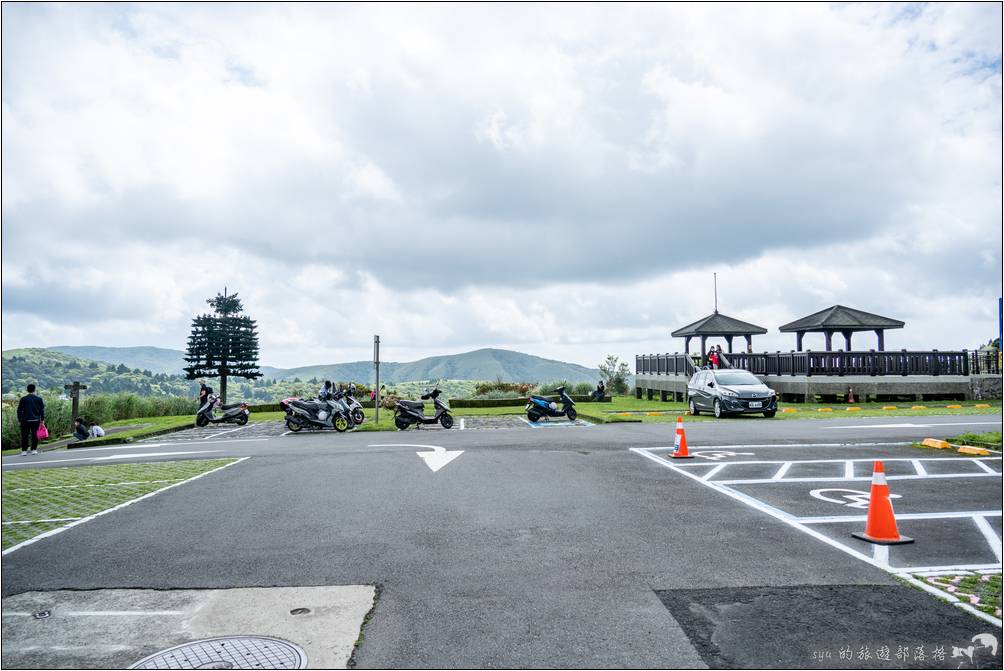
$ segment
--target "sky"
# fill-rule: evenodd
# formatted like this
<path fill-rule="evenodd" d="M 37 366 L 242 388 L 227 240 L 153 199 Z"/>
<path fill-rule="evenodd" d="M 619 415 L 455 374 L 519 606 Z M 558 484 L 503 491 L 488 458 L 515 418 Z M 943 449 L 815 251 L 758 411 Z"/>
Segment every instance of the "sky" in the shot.
<path fill-rule="evenodd" d="M 63 345 L 184 347 L 192 318 L 226 285 L 259 323 L 262 363 L 281 367 L 369 359 L 373 334 L 381 334 L 383 359 L 402 361 L 496 346 L 593 366 L 612 353 L 632 363 L 634 354 L 683 350 L 668 333 L 713 311 L 713 273 L 717 273 L 720 312 L 769 329 L 753 339 L 755 351 L 794 349 L 794 338 L 776 327 L 836 303 L 904 320 L 906 328 L 886 333 L 887 349 L 974 349 L 997 335 L 1002 272 L 1002 57 L 1000 4 L 397 5 L 299 4 L 3 4 L 2 39 L 2 348 Z M 823 349 L 822 334 L 806 336 L 806 348 Z M 862 334 L 855 347 L 875 348 L 874 336 Z"/>

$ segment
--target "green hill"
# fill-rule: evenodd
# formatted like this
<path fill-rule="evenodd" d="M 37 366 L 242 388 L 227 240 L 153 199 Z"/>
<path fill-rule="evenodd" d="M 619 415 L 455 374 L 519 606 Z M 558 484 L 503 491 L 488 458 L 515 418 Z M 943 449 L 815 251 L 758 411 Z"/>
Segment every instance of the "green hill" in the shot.
<path fill-rule="evenodd" d="M 183 368 L 186 364 L 183 351 L 154 347 L 110 347 L 88 346 L 56 346 L 47 349 L 63 353 L 77 358 L 115 364 L 120 364 L 132 368 L 170 375 L 183 375 Z"/>
<path fill-rule="evenodd" d="M 22 392 L 28 383 L 35 383 L 40 390 L 62 392 L 64 384 L 77 380 L 87 385 L 89 393 L 131 392 L 143 395 L 177 395 L 192 396 L 196 393 L 197 385 L 178 376 L 173 376 L 147 369 L 131 368 L 123 364 L 116 364 L 84 359 L 50 349 L 28 348 L 3 351 L 2 356 L 2 390 L 4 394 Z"/>
<path fill-rule="evenodd" d="M 594 382 L 599 379 L 598 369 L 543 358 L 510 350 L 486 348 L 464 353 L 431 357 L 412 362 L 381 362 L 381 381 L 389 383 L 438 379 L 467 380 L 500 380 L 515 382 L 540 382 L 563 379 L 573 382 Z M 123 365 L 129 368 L 180 376 L 184 363 L 184 351 L 153 347 L 119 347 L 61 346 L 48 349 L 78 358 Z M 372 381 L 373 365 L 369 360 L 345 363 L 305 366 L 285 369 L 266 366 L 260 367 L 264 377 L 270 380 L 316 379 Z"/>
<path fill-rule="evenodd" d="M 500 380 L 514 382 L 540 382 L 563 379 L 573 383 L 582 382 L 596 382 L 599 378 L 599 371 L 575 364 L 556 361 L 508 350 L 487 348 L 459 354 L 431 357 L 408 363 L 381 362 L 381 381 L 391 383 L 418 380 L 450 379 L 455 380 Z M 271 371 L 267 377 L 283 380 L 297 377 L 301 379 L 317 378 L 322 379 L 372 381 L 373 367 L 371 362 L 364 361 L 341 364 L 311 366 Z"/>

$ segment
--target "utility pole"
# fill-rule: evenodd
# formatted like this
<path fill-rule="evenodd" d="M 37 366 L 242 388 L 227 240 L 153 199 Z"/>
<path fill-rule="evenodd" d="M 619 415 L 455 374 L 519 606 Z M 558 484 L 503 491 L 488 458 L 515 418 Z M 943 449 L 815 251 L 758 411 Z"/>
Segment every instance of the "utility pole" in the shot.
<path fill-rule="evenodd" d="M 713 273 L 714 285 L 714 313 L 716 314 L 718 313 L 717 292 L 717 272 Z"/>
<path fill-rule="evenodd" d="M 379 361 L 380 335 L 374 335 L 374 355 L 373 357 L 375 373 L 375 422 L 379 424 L 380 390 Z"/>

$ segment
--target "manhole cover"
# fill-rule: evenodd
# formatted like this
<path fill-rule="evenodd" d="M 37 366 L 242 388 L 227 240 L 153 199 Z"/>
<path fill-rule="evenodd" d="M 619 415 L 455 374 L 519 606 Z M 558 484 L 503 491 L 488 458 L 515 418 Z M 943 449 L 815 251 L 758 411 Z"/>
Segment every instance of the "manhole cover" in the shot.
<path fill-rule="evenodd" d="M 176 646 L 147 657 L 128 668 L 133 669 L 300 669 L 306 667 L 306 656 L 303 650 L 294 644 L 275 638 L 255 636 L 232 636 L 201 640 Z"/>

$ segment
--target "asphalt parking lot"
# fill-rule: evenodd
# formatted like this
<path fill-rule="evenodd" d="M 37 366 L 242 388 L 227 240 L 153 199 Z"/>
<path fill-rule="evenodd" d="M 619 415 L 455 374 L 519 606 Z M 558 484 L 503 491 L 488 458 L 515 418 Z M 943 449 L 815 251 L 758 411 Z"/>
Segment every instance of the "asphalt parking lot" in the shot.
<path fill-rule="evenodd" d="M 910 422 L 826 420 L 767 422 L 705 422 L 687 427 L 694 459 L 682 465 L 666 461 L 672 425 L 601 425 L 565 430 L 522 428 L 495 431 L 315 432 L 293 436 L 255 434 L 277 429 L 251 425 L 233 433 L 181 432 L 168 441 L 47 453 L 33 462 L 7 456 L 3 469 L 247 456 L 234 465 L 22 548 L 3 557 L 3 595 L 68 590 L 154 589 L 159 590 L 378 585 L 379 595 L 354 662 L 359 667 L 770 667 L 925 668 L 955 667 L 950 650 L 997 626 L 899 581 L 922 570 L 945 567 L 1000 571 L 1000 456 L 979 459 L 907 447 L 902 443 L 1001 426 L 999 416 L 962 418 L 911 418 Z M 917 542 L 882 553 L 849 537 L 864 524 L 860 493 L 867 492 L 874 458 L 886 460 L 901 530 Z M 880 660 L 878 650 L 899 645 L 925 649 L 924 658 Z M 973 666 L 999 669 L 999 659 L 976 658 Z"/>
<path fill-rule="evenodd" d="M 762 446 L 740 449 L 696 449 L 692 460 L 672 460 L 672 447 L 633 449 L 637 454 L 786 523 L 857 558 L 896 573 L 990 569 L 1001 566 L 1001 456 L 974 457 L 960 456 L 953 451 L 924 450 L 902 445 L 873 445 L 854 448 L 806 445 Z M 889 546 L 877 545 L 850 536 L 852 532 L 862 530 L 866 518 L 874 461 L 884 462 L 900 534 L 917 539 L 914 544 Z"/>

